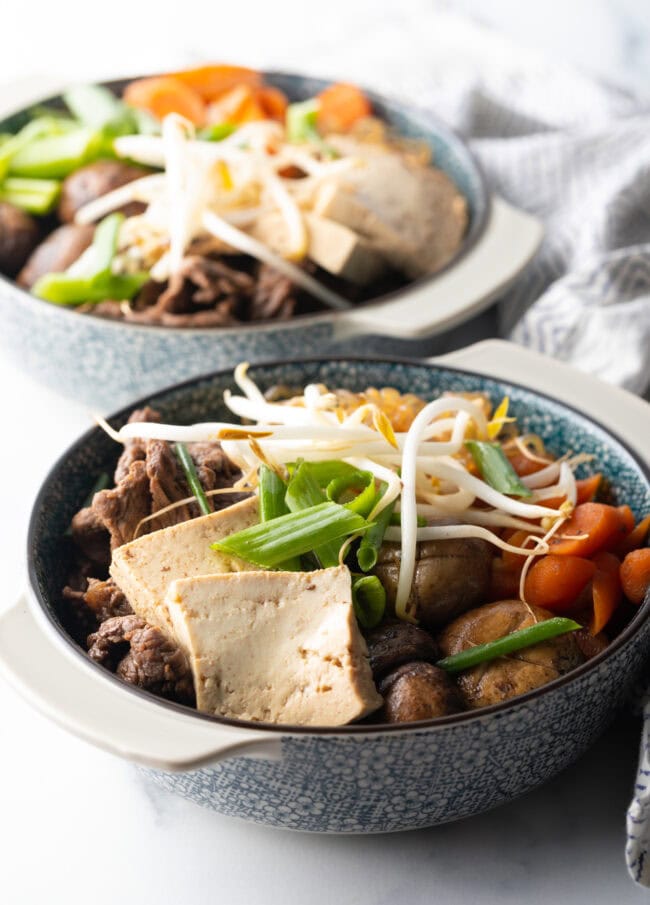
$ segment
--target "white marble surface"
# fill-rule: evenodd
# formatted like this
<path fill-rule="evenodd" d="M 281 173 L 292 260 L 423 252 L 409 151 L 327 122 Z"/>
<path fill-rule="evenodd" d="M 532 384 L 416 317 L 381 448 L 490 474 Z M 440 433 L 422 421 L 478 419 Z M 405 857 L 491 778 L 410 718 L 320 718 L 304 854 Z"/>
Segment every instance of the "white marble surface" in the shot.
<path fill-rule="evenodd" d="M 628 880 L 623 862 L 624 814 L 633 779 L 638 727 L 620 723 L 578 764 L 549 785 L 496 812 L 452 826 L 398 836 L 362 838 L 308 837 L 246 825 L 211 814 L 153 788 L 130 766 L 75 740 L 31 710 L 0 682 L 1 741 L 0 748 L 0 901 L 11 905 L 137 902 L 249 905 L 302 902 L 377 905 L 386 902 L 487 903 L 636 903 L 648 898 Z M 412 59 L 429 60 L 439 72 L 476 64 L 507 68 L 532 53 L 544 52 L 644 91 L 650 69 L 650 27 L 645 0 L 602 0 L 519 4 L 514 0 L 459 0 L 446 6 L 461 8 L 538 50 L 518 50 L 500 37 L 484 42 L 480 27 L 469 30 L 455 18 L 439 18 L 435 3 L 413 0 L 399 3 L 330 0 L 325 13 L 319 4 L 267 3 L 214 4 L 206 22 L 206 5 L 198 0 L 159 3 L 154 17 L 149 4 L 113 0 L 110 16 L 75 0 L 59 0 L 58 4 L 26 3 L 12 7 L 12 34 L 29 38 L 3 42 L 0 76 L 5 102 L 47 80 L 68 79 L 169 66 L 201 58 L 220 57 L 356 77 L 397 91 L 412 83 L 404 69 L 404 47 Z M 31 382 L 6 361 L 0 361 L 3 426 L 0 435 L 0 562 L 6 606 L 18 595 L 23 583 L 23 545 L 31 500 L 49 464 L 88 423 L 88 413 Z"/>

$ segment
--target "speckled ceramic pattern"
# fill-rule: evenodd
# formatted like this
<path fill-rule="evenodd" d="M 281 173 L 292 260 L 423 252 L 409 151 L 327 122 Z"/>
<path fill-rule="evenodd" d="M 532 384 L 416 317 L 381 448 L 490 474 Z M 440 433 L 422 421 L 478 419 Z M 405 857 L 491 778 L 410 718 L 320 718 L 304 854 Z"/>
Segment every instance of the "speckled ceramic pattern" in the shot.
<path fill-rule="evenodd" d="M 291 321 L 223 329 L 175 330 L 117 323 L 75 313 L 37 300 L 0 276 L 0 343 L 6 354 L 37 379 L 65 395 L 109 411 L 143 394 L 212 370 L 233 366 L 241 360 L 258 361 L 265 359 L 318 355 L 336 348 L 339 337 L 336 312 L 304 316 Z M 485 225 L 489 204 L 480 172 L 464 143 L 429 112 L 387 100 L 369 92 L 375 109 L 403 135 L 429 142 L 437 165 L 449 174 L 468 200 L 470 223 L 461 253 L 475 241 Z M 327 81 L 282 73 L 268 73 L 268 80 L 296 99 L 312 96 L 326 85 Z M 24 111 L 0 122 L 0 131 L 13 131 L 25 122 Z M 366 336 L 360 345 L 366 353 L 381 354 L 381 339 Z M 119 90 L 124 82 L 106 83 Z"/>
<path fill-rule="evenodd" d="M 317 832 L 381 832 L 411 829 L 462 818 L 505 802 L 550 778 L 582 753 L 599 735 L 641 676 L 650 638 L 647 600 L 634 633 L 607 657 L 578 670 L 574 679 L 555 683 L 508 706 L 447 719 L 427 727 L 386 732 L 370 728 L 336 735 L 308 731 L 283 737 L 280 761 L 240 757 L 183 775 L 146 770 L 155 783 L 220 812 L 275 826 Z M 254 367 L 251 375 L 264 387 L 280 382 L 298 385 L 315 380 L 352 389 L 389 385 L 431 398 L 444 390 L 487 391 L 495 401 L 508 393 L 521 426 L 540 434 L 552 450 L 593 453 L 599 469 L 616 484 L 617 501 L 629 504 L 637 515 L 650 509 L 649 479 L 629 452 L 598 425 L 561 404 L 516 386 L 458 371 L 405 363 L 330 361 Z M 60 537 L 100 469 L 109 468 L 116 458 L 116 445 L 96 429 L 80 440 L 53 470 L 36 505 L 30 532 L 33 588 L 52 619 L 56 619 L 55 603 L 65 572 L 65 550 Z M 160 394 L 150 402 L 162 411 L 163 418 L 187 422 L 223 417 L 222 392 L 233 384 L 231 376 L 218 374 Z M 117 425 L 126 420 L 126 411 L 112 421 Z"/>

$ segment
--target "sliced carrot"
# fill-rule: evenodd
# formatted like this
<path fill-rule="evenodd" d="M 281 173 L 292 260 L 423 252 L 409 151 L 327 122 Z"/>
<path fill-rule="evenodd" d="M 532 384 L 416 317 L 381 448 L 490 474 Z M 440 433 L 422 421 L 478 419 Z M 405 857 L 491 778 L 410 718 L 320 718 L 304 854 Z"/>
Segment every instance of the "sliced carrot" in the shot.
<path fill-rule="evenodd" d="M 631 551 L 625 557 L 621 566 L 620 575 L 624 594 L 633 604 L 641 604 L 650 588 L 650 548 L 646 547 L 641 549 Z"/>
<path fill-rule="evenodd" d="M 258 100 L 254 89 L 249 86 L 241 84 L 230 90 L 217 100 L 209 104 L 207 111 L 207 119 L 210 124 L 228 123 L 237 125 L 247 122 L 262 120 L 267 118 L 266 114 Z"/>
<path fill-rule="evenodd" d="M 169 76 L 161 76 L 136 80 L 127 85 L 123 97 L 124 101 L 129 105 L 149 111 L 155 116 L 161 119 L 169 113 L 178 113 L 197 125 L 202 125 L 205 120 L 205 106 L 201 96 L 175 77 Z"/>
<path fill-rule="evenodd" d="M 504 569 L 512 569 L 520 571 L 523 566 L 526 559 L 525 555 L 513 553 L 503 550 L 501 557 Z M 507 541 L 510 545 L 521 547 L 525 539 L 530 536 L 530 532 L 522 530 L 516 530 Z M 526 548 L 531 552 L 535 545 L 530 542 Z"/>
<path fill-rule="evenodd" d="M 628 534 L 635 529 L 635 517 L 629 505 L 623 505 L 616 507 L 622 518 L 626 534 Z"/>
<path fill-rule="evenodd" d="M 575 605 L 583 591 L 596 572 L 596 564 L 590 560 L 574 556 L 565 555 L 561 556 L 550 554 L 538 560 L 531 568 L 526 577 L 524 589 L 526 599 L 530 604 L 542 607 L 560 613 L 568 611 Z"/>
<path fill-rule="evenodd" d="M 580 504 L 594 500 L 602 481 L 602 473 L 597 473 L 587 478 L 576 480 L 577 496 L 577 503 Z"/>
<path fill-rule="evenodd" d="M 559 496 L 557 497 L 548 498 L 539 501 L 539 505 L 543 506 L 548 508 L 557 509 L 566 501 L 566 496 Z"/>
<path fill-rule="evenodd" d="M 596 571 L 593 580 L 593 616 L 590 627 L 591 634 L 596 635 L 603 630 L 622 601 L 623 593 L 620 575 L 620 560 L 614 555 L 603 550 L 594 557 Z"/>
<path fill-rule="evenodd" d="M 265 85 L 257 90 L 257 99 L 267 116 L 283 123 L 288 105 L 288 100 L 285 94 L 279 89 L 272 86 Z"/>
<path fill-rule="evenodd" d="M 369 101 L 360 89 L 353 85 L 345 83 L 337 83 L 327 87 L 318 95 L 319 107 L 317 118 L 318 129 L 324 134 L 331 132 L 345 132 L 351 129 L 357 121 L 371 115 L 372 109 Z"/>
<path fill-rule="evenodd" d="M 558 532 L 561 536 L 552 538 L 550 543 L 552 554 L 588 557 L 602 550 L 610 548 L 618 543 L 625 534 L 624 516 L 616 507 L 593 502 L 577 505 L 569 521 L 563 525 Z"/>
<path fill-rule="evenodd" d="M 181 81 L 199 95 L 206 101 L 215 100 L 239 85 L 245 85 L 255 89 L 262 84 L 262 77 L 260 73 L 249 68 L 225 64 L 214 64 L 181 71 L 172 74 L 174 78 Z"/>
<path fill-rule="evenodd" d="M 623 555 L 642 546 L 650 532 L 650 514 L 643 519 L 636 526 L 621 542 L 618 546 L 616 551 L 619 555 Z"/>
<path fill-rule="evenodd" d="M 528 457 L 521 452 L 516 446 L 505 451 L 507 457 L 516 473 L 521 477 L 529 475 L 538 472 L 551 463 L 551 459 L 544 463 Z"/>

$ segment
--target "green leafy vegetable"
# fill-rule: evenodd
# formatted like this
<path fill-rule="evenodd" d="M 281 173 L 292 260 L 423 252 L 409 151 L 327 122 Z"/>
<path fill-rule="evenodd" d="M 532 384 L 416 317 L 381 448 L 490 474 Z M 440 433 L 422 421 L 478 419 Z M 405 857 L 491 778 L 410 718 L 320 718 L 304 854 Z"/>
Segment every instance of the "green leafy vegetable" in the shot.
<path fill-rule="evenodd" d="M 511 633 L 499 639 L 464 650 L 438 661 L 436 665 L 448 672 L 455 673 L 508 654 L 534 645 L 551 638 L 577 630 L 582 627 L 570 618 L 556 617 L 538 623 L 534 625 Z"/>
<path fill-rule="evenodd" d="M 202 515 L 209 515 L 212 511 L 203 487 L 198 476 L 194 462 L 184 442 L 177 442 L 175 445 L 175 452 L 180 464 L 189 487 L 196 499 L 197 503 Z"/>
<path fill-rule="evenodd" d="M 472 440 L 468 440 L 464 443 L 469 450 L 484 480 L 496 490 L 504 494 L 523 497 L 531 497 L 531 490 L 523 484 L 505 454 L 500 444 L 496 442 L 488 442 Z"/>
<path fill-rule="evenodd" d="M 343 507 L 329 501 L 297 511 L 293 511 L 276 519 L 247 528 L 211 545 L 213 549 L 238 556 L 263 568 L 273 569 L 294 556 L 300 556 L 346 536 L 366 530 L 369 526 L 365 519 Z"/>
<path fill-rule="evenodd" d="M 354 611 L 359 624 L 366 629 L 371 629 L 380 623 L 384 614 L 386 603 L 386 592 L 378 577 L 365 575 L 363 576 L 354 576 L 352 580 L 352 594 Z"/>
<path fill-rule="evenodd" d="M 59 198 L 61 186 L 57 180 L 33 179 L 28 179 L 17 177 L 7 177 L 0 185 L 0 200 L 10 203 L 30 213 L 38 215 L 45 215 L 53 209 Z"/>

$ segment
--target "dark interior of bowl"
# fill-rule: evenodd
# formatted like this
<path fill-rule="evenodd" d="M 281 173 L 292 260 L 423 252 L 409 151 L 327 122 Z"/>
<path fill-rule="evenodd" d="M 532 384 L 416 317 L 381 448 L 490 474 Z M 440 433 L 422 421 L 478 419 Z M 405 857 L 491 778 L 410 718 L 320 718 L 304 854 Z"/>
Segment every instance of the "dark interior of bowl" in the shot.
<path fill-rule="evenodd" d="M 402 362 L 341 359 L 337 360 L 282 363 L 255 366 L 250 369 L 251 376 L 263 390 L 278 383 L 301 387 L 312 381 L 359 391 L 371 386 L 380 387 L 389 386 L 430 399 L 445 391 L 486 392 L 495 403 L 508 394 L 512 410 L 520 429 L 540 435 L 549 449 L 559 455 L 569 450 L 594 456 L 592 469 L 602 472 L 613 488 L 616 503 L 629 505 L 637 518 L 650 512 L 650 478 L 647 470 L 627 448 L 604 428 L 560 402 L 514 385 L 457 370 Z M 28 537 L 28 558 L 31 584 L 42 607 L 52 623 L 65 635 L 60 616 L 61 589 L 66 582 L 70 561 L 70 540 L 66 533 L 72 516 L 82 506 L 98 475 L 103 471 L 112 473 L 121 447 L 96 427 L 84 435 L 56 463 L 45 482 L 34 506 Z M 211 420 L 232 420 L 223 403 L 224 389 L 236 389 L 230 372 L 220 372 L 164 391 L 145 401 L 160 411 L 164 421 L 186 424 Z M 110 419 L 115 428 L 125 423 L 131 411 L 146 403 L 142 400 Z M 650 603 L 647 599 L 645 604 L 623 634 L 628 635 L 645 615 Z M 166 706 L 180 706 L 155 699 Z M 458 719 L 471 714 L 463 714 L 449 719 Z M 137 689 L 135 693 L 148 694 Z"/>
<path fill-rule="evenodd" d="M 434 164 L 445 172 L 457 186 L 466 199 L 468 204 L 469 222 L 463 242 L 451 261 L 435 274 L 408 283 L 405 289 L 428 282 L 453 265 L 473 246 L 484 230 L 489 213 L 489 197 L 482 174 L 466 144 L 445 124 L 432 113 L 419 107 L 386 98 L 366 90 L 376 113 L 403 136 L 422 141 L 430 146 Z M 266 82 L 279 88 L 294 102 L 314 96 L 333 81 L 294 74 L 273 71 L 264 73 Z M 14 133 L 29 121 L 33 104 L 0 121 L 0 133 Z M 131 79 L 121 79 L 102 83 L 119 96 Z M 405 288 L 400 288 L 361 302 L 366 305 L 398 296 Z M 60 94 L 40 101 L 38 107 L 51 106 L 60 108 L 64 106 Z M 311 312 L 306 311 L 296 317 L 309 317 Z"/>

